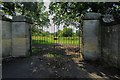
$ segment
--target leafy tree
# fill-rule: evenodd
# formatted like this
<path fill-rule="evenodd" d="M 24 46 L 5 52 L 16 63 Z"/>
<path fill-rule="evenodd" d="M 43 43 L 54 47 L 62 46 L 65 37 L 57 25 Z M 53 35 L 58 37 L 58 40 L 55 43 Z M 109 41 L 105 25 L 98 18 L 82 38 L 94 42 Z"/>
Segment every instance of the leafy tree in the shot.
<path fill-rule="evenodd" d="M 73 33 L 73 30 L 70 28 L 65 27 L 63 30 L 63 37 L 72 37 Z"/>
<path fill-rule="evenodd" d="M 32 19 L 33 23 L 32 31 L 34 32 L 38 31 L 38 33 L 41 29 L 38 27 L 48 27 L 50 25 L 49 21 L 50 23 L 49 16 L 49 15 L 47 11 L 45 11 L 45 7 L 43 2 L 2 2 L 1 4 L 3 5 L 2 9 L 4 14 L 11 15 L 11 16 L 20 15 L 26 16 Z"/>
<path fill-rule="evenodd" d="M 53 20 L 53 22 L 57 25 L 63 24 L 68 26 L 69 25 L 74 25 L 74 23 L 79 23 L 81 22 L 81 18 L 84 13 L 91 12 L 98 12 L 104 14 L 108 13 L 114 15 L 114 18 L 116 15 L 116 18 L 120 18 L 120 13 L 119 15 L 120 11 L 120 2 L 111 2 L 113 3 L 109 2 L 111 3 L 105 2 L 54 2 L 56 3 L 52 2 L 51 1 L 50 8 L 50 13 L 54 15 Z"/>

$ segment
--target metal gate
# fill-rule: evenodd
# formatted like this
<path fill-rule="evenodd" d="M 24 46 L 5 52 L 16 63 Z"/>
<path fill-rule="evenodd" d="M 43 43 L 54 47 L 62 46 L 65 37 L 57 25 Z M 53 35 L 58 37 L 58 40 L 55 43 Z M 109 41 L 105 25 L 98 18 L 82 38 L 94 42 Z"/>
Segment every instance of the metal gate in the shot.
<path fill-rule="evenodd" d="M 45 51 L 43 52 L 47 52 L 48 51 L 62 54 L 66 53 L 65 55 L 77 54 L 77 56 L 80 56 L 80 47 L 81 41 L 80 32 L 79 28 L 77 28 L 74 26 L 67 27 L 59 26 L 60 27 L 56 26 L 48 27 L 49 28 L 45 27 L 41 27 L 37 26 L 36 27 L 32 27 L 32 48 L 34 49 L 39 48 L 40 51 L 41 49 Z"/>

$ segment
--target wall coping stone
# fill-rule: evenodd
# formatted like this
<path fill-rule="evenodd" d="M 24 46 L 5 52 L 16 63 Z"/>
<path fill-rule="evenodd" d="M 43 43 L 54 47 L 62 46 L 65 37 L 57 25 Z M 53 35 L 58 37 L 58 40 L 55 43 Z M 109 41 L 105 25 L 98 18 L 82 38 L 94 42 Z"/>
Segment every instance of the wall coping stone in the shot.
<path fill-rule="evenodd" d="M 29 18 L 25 16 L 21 15 L 17 16 L 13 16 L 13 20 L 11 21 L 16 22 L 26 22 L 32 24 L 33 24 L 32 20 Z"/>
<path fill-rule="evenodd" d="M 83 18 L 83 20 L 100 20 L 101 16 L 101 14 L 99 13 L 89 12 L 91 13 L 86 13 Z"/>

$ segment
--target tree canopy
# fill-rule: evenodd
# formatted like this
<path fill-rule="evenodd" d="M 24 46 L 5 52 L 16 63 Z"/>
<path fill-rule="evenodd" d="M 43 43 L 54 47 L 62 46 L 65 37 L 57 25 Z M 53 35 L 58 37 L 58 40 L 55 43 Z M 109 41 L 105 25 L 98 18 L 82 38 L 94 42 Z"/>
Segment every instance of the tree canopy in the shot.
<path fill-rule="evenodd" d="M 110 3 L 106 2 L 54 2 L 56 3 L 52 2 L 51 3 L 49 9 L 50 7 L 50 14 L 53 14 L 54 15 L 53 20 L 53 22 L 57 25 L 64 24 L 68 26 L 69 25 L 74 25 L 74 23 L 80 23 L 81 19 L 81 17 L 84 13 L 91 12 L 97 12 L 103 14 L 111 14 L 116 18 L 120 18 L 120 2 L 108 2 Z"/>
<path fill-rule="evenodd" d="M 1 5 L 3 5 L 2 8 L 3 13 L 9 15 L 14 16 L 19 15 L 23 15 L 28 17 L 31 18 L 34 23 L 34 25 L 41 26 L 39 27 L 47 26 L 47 28 L 50 24 L 49 21 L 50 23 L 49 16 L 49 15 L 47 11 L 45 11 L 45 7 L 43 2 L 1 2 Z"/>

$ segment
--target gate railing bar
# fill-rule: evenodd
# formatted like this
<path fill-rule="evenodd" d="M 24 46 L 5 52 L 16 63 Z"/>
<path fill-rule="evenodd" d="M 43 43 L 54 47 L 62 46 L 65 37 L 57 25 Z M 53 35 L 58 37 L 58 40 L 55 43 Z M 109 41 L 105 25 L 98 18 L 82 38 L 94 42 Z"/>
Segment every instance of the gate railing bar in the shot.
<path fill-rule="evenodd" d="M 29 41 L 30 44 L 30 56 L 32 53 L 32 29 L 31 31 L 32 27 L 31 29 L 32 25 L 31 27 L 30 25 L 29 32 L 30 36 L 29 34 L 30 42 Z"/>
<path fill-rule="evenodd" d="M 38 32 L 37 30 L 36 41 L 38 45 Z M 38 31 L 38 26 L 37 29 Z"/>

